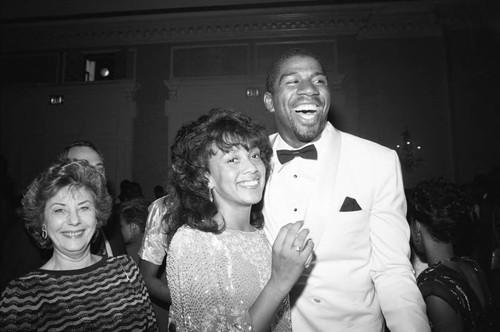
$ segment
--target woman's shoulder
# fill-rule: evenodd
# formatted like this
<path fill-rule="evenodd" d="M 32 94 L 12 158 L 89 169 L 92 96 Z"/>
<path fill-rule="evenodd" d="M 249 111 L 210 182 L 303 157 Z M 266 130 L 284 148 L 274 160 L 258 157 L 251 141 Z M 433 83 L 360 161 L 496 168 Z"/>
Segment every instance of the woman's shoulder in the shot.
<path fill-rule="evenodd" d="M 12 292 L 13 289 L 17 292 L 24 290 L 31 293 L 32 289 L 42 282 L 47 279 L 48 275 L 37 268 L 36 270 L 30 272 L 25 275 L 18 278 L 14 279 L 7 283 L 7 285 L 1 291 L 2 299 L 6 293 Z"/>
<path fill-rule="evenodd" d="M 168 197 L 164 195 L 164 197 L 159 198 L 151 203 L 148 208 L 148 219 L 152 219 L 158 221 L 156 222 L 161 222 L 165 213 L 168 211 L 169 203 Z"/>
<path fill-rule="evenodd" d="M 177 230 L 172 239 L 172 243 L 177 242 L 192 242 L 205 241 L 214 237 L 214 234 L 210 232 L 206 232 L 189 226 L 187 225 L 183 225 Z"/>
<path fill-rule="evenodd" d="M 195 255 L 201 255 L 205 256 L 214 254 L 220 246 L 215 234 L 210 232 L 206 232 L 183 224 L 176 232 L 172 238 L 169 247 L 169 254 L 175 254 L 183 256 Z"/>

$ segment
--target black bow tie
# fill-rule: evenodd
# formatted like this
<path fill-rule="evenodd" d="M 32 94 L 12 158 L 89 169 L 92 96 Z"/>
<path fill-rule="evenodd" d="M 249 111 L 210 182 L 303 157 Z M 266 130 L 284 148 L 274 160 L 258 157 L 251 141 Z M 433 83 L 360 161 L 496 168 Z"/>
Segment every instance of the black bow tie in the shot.
<path fill-rule="evenodd" d="M 316 160 L 317 158 L 317 151 L 314 145 L 308 145 L 298 150 L 278 150 L 277 153 L 278 160 L 279 160 L 281 164 L 284 164 L 298 156 L 299 156 L 305 159 L 311 159 Z"/>

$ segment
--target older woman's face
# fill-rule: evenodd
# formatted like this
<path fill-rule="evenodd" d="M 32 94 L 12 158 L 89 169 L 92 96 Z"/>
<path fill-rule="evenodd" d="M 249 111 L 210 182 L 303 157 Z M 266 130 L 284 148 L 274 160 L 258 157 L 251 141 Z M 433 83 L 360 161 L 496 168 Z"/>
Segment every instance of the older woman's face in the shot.
<path fill-rule="evenodd" d="M 96 229 L 97 220 L 95 206 L 93 196 L 86 188 L 70 189 L 66 187 L 60 190 L 51 198 L 47 202 L 44 213 L 48 236 L 49 236 L 53 243 L 54 249 L 65 255 L 73 258 L 78 257 L 86 253 L 90 250 L 90 243 Z"/>

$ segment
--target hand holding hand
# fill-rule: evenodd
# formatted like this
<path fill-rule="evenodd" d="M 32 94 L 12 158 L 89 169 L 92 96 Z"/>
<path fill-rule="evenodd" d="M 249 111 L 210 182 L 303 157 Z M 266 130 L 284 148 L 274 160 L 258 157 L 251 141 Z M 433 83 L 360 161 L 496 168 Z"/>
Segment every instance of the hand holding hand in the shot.
<path fill-rule="evenodd" d="M 276 282 L 276 286 L 288 293 L 300 276 L 308 259 L 312 253 L 314 245 L 312 240 L 306 238 L 310 230 L 300 228 L 303 226 L 303 221 L 296 221 L 298 222 L 288 224 L 282 227 L 275 240 L 272 251 L 272 267 L 271 282 Z"/>

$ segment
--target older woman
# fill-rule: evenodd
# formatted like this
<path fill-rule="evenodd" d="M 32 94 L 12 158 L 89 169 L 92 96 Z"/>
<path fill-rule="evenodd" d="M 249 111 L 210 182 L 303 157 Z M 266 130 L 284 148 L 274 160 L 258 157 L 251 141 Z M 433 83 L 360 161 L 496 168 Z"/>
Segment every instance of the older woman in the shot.
<path fill-rule="evenodd" d="M 457 185 L 438 179 L 419 183 L 408 195 L 408 216 L 411 226 L 411 236 L 416 253 L 429 265 L 417 278 L 417 283 L 427 305 L 427 311 L 433 332 L 446 331 L 465 331 L 472 332 L 493 330 L 488 312 L 491 308 L 491 297 L 484 275 L 477 262 L 467 257 L 457 256 L 454 246 L 455 239 L 459 238 L 460 229 L 466 229 L 467 224 L 471 222 L 471 210 L 468 204 L 465 194 Z"/>
<path fill-rule="evenodd" d="M 110 213 L 112 201 L 107 191 L 105 178 L 96 168 L 83 161 L 71 161 L 67 160 L 52 165 L 30 184 L 22 200 L 23 207 L 21 213 L 26 222 L 26 229 L 41 248 L 53 248 L 52 257 L 40 268 L 18 279 L 12 281 L 2 293 L 0 301 L 0 331 L 63 331 L 74 330 L 83 331 L 158 330 L 148 294 L 138 269 L 131 258 L 127 256 L 104 258 L 90 252 L 91 242 L 96 233 L 106 222 Z"/>
<path fill-rule="evenodd" d="M 180 129 L 172 149 L 172 164 L 170 178 L 170 192 L 165 201 L 167 205 L 165 217 L 168 229 L 167 278 L 172 298 L 170 310 L 170 327 L 182 331 L 291 331 L 288 293 L 300 275 L 308 258 L 312 254 L 313 244 L 307 238 L 308 231 L 302 228 L 302 222 L 289 223 L 282 228 L 272 249 L 261 228 L 264 222 L 260 204 L 269 168 L 271 151 L 266 130 L 241 113 L 223 109 L 216 109 Z"/>

